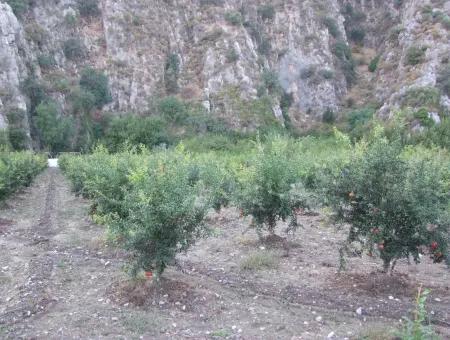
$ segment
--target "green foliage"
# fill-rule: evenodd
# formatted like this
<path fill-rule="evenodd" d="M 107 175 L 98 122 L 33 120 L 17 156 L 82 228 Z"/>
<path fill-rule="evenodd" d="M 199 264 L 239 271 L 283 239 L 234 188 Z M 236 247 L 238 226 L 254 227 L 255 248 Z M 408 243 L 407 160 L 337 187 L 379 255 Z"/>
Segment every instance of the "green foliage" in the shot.
<path fill-rule="evenodd" d="M 223 6 L 223 0 L 200 0 L 200 6 Z"/>
<path fill-rule="evenodd" d="M 36 116 L 34 122 L 38 132 L 42 146 L 43 147 L 51 152 L 56 152 L 65 151 L 68 147 L 69 141 L 73 131 L 73 124 L 71 120 L 63 116 L 54 102 L 46 102 L 39 105 L 36 110 Z"/>
<path fill-rule="evenodd" d="M 26 117 L 26 112 L 20 109 L 12 109 L 7 113 L 6 117 L 7 116 L 8 123 L 11 127 L 11 125 L 16 126 L 20 125 Z"/>
<path fill-rule="evenodd" d="M 248 30 L 250 35 L 255 41 L 258 47 L 258 53 L 263 56 L 269 56 L 272 49 L 272 45 L 270 40 L 268 36 L 264 32 L 264 28 L 262 24 L 257 22 L 247 21 L 244 23 L 244 27 Z"/>
<path fill-rule="evenodd" d="M 243 18 L 241 13 L 236 11 L 227 11 L 224 16 L 226 21 L 232 25 L 237 26 L 238 26 L 242 25 L 243 21 Z"/>
<path fill-rule="evenodd" d="M 448 205 L 448 186 L 450 182 L 447 165 L 436 151 L 416 147 L 406 149 L 378 138 L 352 146 L 348 137 L 336 131 L 336 138 L 303 138 L 296 140 L 285 137 L 265 137 L 255 145 L 251 139 L 227 131 L 197 135 L 186 140 L 174 150 L 155 148 L 150 154 L 146 148 L 136 147 L 139 142 L 148 145 L 158 144 L 158 132 L 166 130 L 166 124 L 155 118 L 131 117 L 113 119 L 103 141 L 111 140 L 111 151 L 125 150 L 121 145 L 126 141 L 133 151 L 111 155 L 100 147 L 93 155 L 74 157 L 65 156 L 60 161 L 60 166 L 72 182 L 75 190 L 92 200 L 92 212 L 95 221 L 107 225 L 113 239 L 130 251 L 134 272 L 144 269 L 160 273 L 182 247 L 176 248 L 175 243 L 188 246 L 204 231 L 201 218 L 195 214 L 198 203 L 202 216 L 206 207 L 220 208 L 229 204 L 237 204 L 245 215 L 253 215 L 253 226 L 260 232 L 265 231 L 274 232 L 277 221 L 287 219 L 292 229 L 296 227 L 295 213 L 297 208 L 309 206 L 313 196 L 336 208 L 350 225 L 355 242 L 361 241 L 366 249 L 380 255 L 390 264 L 398 258 L 425 252 L 436 241 L 439 247 L 429 253 L 437 261 L 441 261 L 446 250 L 444 229 L 447 216 L 443 209 Z M 368 108 L 352 115 L 349 125 L 356 127 L 370 119 L 374 111 Z M 258 266 L 259 260 L 249 262 L 249 267 Z M 185 153 L 185 149 L 193 150 L 194 154 Z"/>
<path fill-rule="evenodd" d="M 268 91 L 269 94 L 273 94 L 277 95 L 278 94 L 282 91 L 278 76 L 279 75 L 275 72 L 267 69 L 263 71 L 261 79 L 264 86 Z"/>
<path fill-rule="evenodd" d="M 22 89 L 25 95 L 29 98 L 30 102 L 30 106 L 29 111 L 34 114 L 36 108 L 39 104 L 47 99 L 46 89 L 44 86 L 35 76 L 31 75 L 22 83 Z"/>
<path fill-rule="evenodd" d="M 333 51 L 334 55 L 339 59 L 341 66 L 343 72 L 347 82 L 348 86 L 351 86 L 355 82 L 356 78 L 355 63 L 352 54 L 351 48 L 343 41 L 338 41 L 334 46 Z"/>
<path fill-rule="evenodd" d="M 187 108 L 186 104 L 181 101 L 181 100 L 174 96 L 169 96 L 160 100 L 157 105 L 157 109 L 159 114 L 166 119 L 171 122 L 181 122 L 185 120 L 187 116 Z"/>
<path fill-rule="evenodd" d="M 226 133 L 212 132 L 210 133 L 205 133 L 201 135 L 197 135 L 187 138 L 183 138 L 183 143 L 187 149 L 193 152 L 200 153 L 213 151 L 215 152 L 236 153 L 244 152 L 249 149 L 250 140 L 244 136 L 240 136 L 236 133 L 230 132 Z"/>
<path fill-rule="evenodd" d="M 233 47 L 226 52 L 226 59 L 228 63 L 233 63 L 239 60 L 239 55 L 235 48 Z"/>
<path fill-rule="evenodd" d="M 450 64 L 446 64 L 440 71 L 437 78 L 437 85 L 444 94 L 450 97 Z"/>
<path fill-rule="evenodd" d="M 335 217 L 336 221 L 350 224 L 348 244 L 358 243 L 372 255 L 377 254 L 383 261 L 384 271 L 393 270 L 397 259 L 412 257 L 416 262 L 420 261 L 420 254 L 427 249 L 436 262 L 442 261 L 447 250 L 448 229 L 450 224 L 448 213 L 449 199 L 448 193 L 442 184 L 444 173 L 442 167 L 428 159 L 406 159 L 402 154 L 403 150 L 399 142 L 388 142 L 377 129 L 371 143 L 363 142 L 359 144 L 351 161 L 334 181 L 330 181 L 330 192 L 331 202 L 336 213 Z"/>
<path fill-rule="evenodd" d="M 336 39 L 340 37 L 341 35 L 338 25 L 335 19 L 331 17 L 327 17 L 323 18 L 323 23 L 327 28 L 332 37 L 333 37 Z"/>
<path fill-rule="evenodd" d="M 301 79 L 307 79 L 311 78 L 315 75 L 316 71 L 316 67 L 313 65 L 309 65 L 301 70 L 300 75 Z"/>
<path fill-rule="evenodd" d="M 370 130 L 369 125 L 375 113 L 375 109 L 371 107 L 366 107 L 360 109 L 354 110 L 349 113 L 347 117 L 348 125 L 349 125 L 350 135 L 353 139 L 357 139 L 357 140 L 361 139 L 365 135 L 366 135 L 368 130 Z"/>
<path fill-rule="evenodd" d="M 321 69 L 323 70 L 319 70 L 319 73 L 324 79 L 329 80 L 334 78 L 334 72 L 332 70 L 328 69 Z"/>
<path fill-rule="evenodd" d="M 324 193 L 324 188 L 326 188 L 331 178 L 337 176 L 345 165 L 349 163 L 352 150 L 350 139 L 345 135 L 335 130 L 335 137 L 315 137 L 309 136 L 298 140 L 296 147 L 296 153 L 299 159 L 296 166 L 299 179 L 304 184 L 307 189 L 316 193 L 318 198 L 321 203 L 328 205 L 327 197 Z"/>
<path fill-rule="evenodd" d="M 64 157 L 60 161 L 62 169 L 74 184 L 74 189 L 93 200 L 94 217 L 97 221 L 107 223 L 112 236 L 116 239 L 118 243 L 130 251 L 132 264 L 132 274 L 137 274 L 139 270 L 155 271 L 158 277 L 173 260 L 177 252 L 185 250 L 204 232 L 203 220 L 208 206 L 208 200 L 205 196 L 201 180 L 192 180 L 192 163 L 188 155 L 180 151 L 163 151 L 150 155 L 143 149 L 140 155 L 129 152 L 114 155 L 110 155 L 99 149 L 92 156 Z"/>
<path fill-rule="evenodd" d="M 76 15 L 69 13 L 67 14 L 66 14 L 64 18 L 64 22 L 67 26 L 71 28 L 75 27 L 78 21 L 78 19 Z"/>
<path fill-rule="evenodd" d="M 33 178 L 45 168 L 47 164 L 47 161 L 45 157 L 40 155 L 35 155 L 30 152 L 8 152 L 0 151 L 0 201 L 4 200 L 6 197 L 22 187 L 28 186 L 32 182 Z"/>
<path fill-rule="evenodd" d="M 392 27 L 389 32 L 389 41 L 395 44 L 398 44 L 400 32 L 401 33 L 406 29 L 401 25 L 397 25 L 393 27 Z"/>
<path fill-rule="evenodd" d="M 157 276 L 161 275 L 166 267 L 172 262 L 175 257 L 176 253 L 186 250 L 205 230 L 203 222 L 207 209 L 206 203 L 198 199 L 200 185 L 192 183 L 189 179 L 189 167 L 183 155 L 173 154 L 162 154 L 153 161 L 149 168 L 132 172 L 130 176 L 131 190 L 125 195 L 123 204 L 129 212 L 128 218 L 116 222 L 113 227 L 117 234 L 125 240 L 125 247 L 133 253 L 133 265 L 132 272 L 136 273 L 142 269 L 149 271 L 156 271 Z"/>
<path fill-rule="evenodd" d="M 101 12 L 98 6 L 98 0 L 79 0 L 78 3 L 78 10 L 81 16 L 84 17 L 95 17 L 100 16 Z"/>
<path fill-rule="evenodd" d="M 442 11 L 432 7 L 431 5 L 425 5 L 422 9 L 423 18 L 428 21 L 430 21 L 434 23 L 440 23 L 444 28 L 449 29 L 450 29 L 450 16 Z"/>
<path fill-rule="evenodd" d="M 86 55 L 86 49 L 83 43 L 80 39 L 76 38 L 70 38 L 64 42 L 63 45 L 63 51 L 66 58 L 73 61 L 77 61 L 85 57 Z"/>
<path fill-rule="evenodd" d="M 440 19 L 442 25 L 448 30 L 450 30 L 450 16 L 448 15 L 442 15 Z"/>
<path fill-rule="evenodd" d="M 377 70 L 378 66 L 381 57 L 382 56 L 378 55 L 377 56 L 373 58 L 370 62 L 368 66 L 368 70 L 373 73 Z"/>
<path fill-rule="evenodd" d="M 366 19 L 366 15 L 364 13 L 359 11 L 355 9 L 351 3 L 347 2 L 344 6 L 342 10 L 342 14 L 345 16 L 348 21 L 350 21 L 349 24 L 356 21 L 361 21 Z"/>
<path fill-rule="evenodd" d="M 431 290 L 425 289 L 423 291 L 421 286 L 418 291 L 415 303 L 416 308 L 414 312 L 414 316 L 413 320 L 406 318 L 405 319 L 406 324 L 403 328 L 397 335 L 401 340 L 438 340 L 439 338 L 429 323 L 426 307 L 426 301 L 429 294 Z"/>
<path fill-rule="evenodd" d="M 230 108 L 239 115 L 241 126 L 246 127 L 252 126 L 253 127 L 279 128 L 281 126 L 279 122 L 275 117 L 272 110 L 274 104 L 272 96 L 269 96 L 265 84 L 261 84 L 261 89 L 258 94 L 259 98 L 255 99 L 249 99 L 249 100 L 241 98 L 239 87 L 228 87 L 220 94 L 221 100 L 226 100 Z"/>
<path fill-rule="evenodd" d="M 29 0 L 6 0 L 6 3 L 8 3 L 12 9 L 15 15 L 20 18 L 28 10 L 29 6 Z"/>
<path fill-rule="evenodd" d="M 429 117 L 428 110 L 425 108 L 420 108 L 420 109 L 414 112 L 414 118 L 418 120 L 419 120 L 421 125 L 424 126 L 430 127 L 430 126 L 434 125 L 434 121 Z"/>
<path fill-rule="evenodd" d="M 268 56 L 269 56 L 272 49 L 272 45 L 268 37 L 264 35 L 262 35 L 258 47 L 258 51 L 261 55 Z"/>
<path fill-rule="evenodd" d="M 26 150 L 28 147 L 29 138 L 27 134 L 26 130 L 24 126 L 24 122 L 26 119 L 26 112 L 22 110 L 18 109 L 14 109 L 7 112 L 8 128 L 7 130 L 8 140 L 12 150 L 19 151 Z"/>
<path fill-rule="evenodd" d="M 416 143 L 420 143 L 430 147 L 434 145 L 450 150 L 450 118 L 444 118 L 440 124 L 434 124 L 427 129 L 422 133 L 416 136 L 413 142 Z"/>
<path fill-rule="evenodd" d="M 356 43 L 361 44 L 365 41 L 364 40 L 366 33 L 363 27 L 357 27 L 350 30 L 349 37 L 352 41 Z"/>
<path fill-rule="evenodd" d="M 9 127 L 7 131 L 8 131 L 8 137 L 9 143 L 10 143 L 13 150 L 18 151 L 26 150 L 28 147 L 28 141 L 29 139 L 27 133 L 25 129 L 20 127 Z"/>
<path fill-rule="evenodd" d="M 143 145 L 150 149 L 155 146 L 163 144 L 171 144 L 172 138 L 169 133 L 167 123 L 159 117 L 140 117 L 128 115 L 120 118 L 113 118 L 105 132 L 104 141 L 108 149 L 112 152 L 116 152 L 123 148 L 125 144 L 134 145 Z"/>
<path fill-rule="evenodd" d="M 76 88 L 70 94 L 68 98 L 72 106 L 72 114 L 77 115 L 89 114 L 96 106 L 97 100 L 94 94 L 87 90 Z"/>
<path fill-rule="evenodd" d="M 407 50 L 406 55 L 406 64 L 409 65 L 417 65 L 423 63 L 423 62 L 425 58 L 425 52 L 427 51 L 428 47 L 424 46 L 412 46 Z"/>
<path fill-rule="evenodd" d="M 180 69 L 180 61 L 178 55 L 172 52 L 167 58 L 165 69 L 165 78 L 164 78 L 166 90 L 167 94 L 172 94 L 177 93 L 178 89 L 178 81 Z"/>
<path fill-rule="evenodd" d="M 361 45 L 364 41 L 365 35 L 365 30 L 363 26 L 364 22 L 366 19 L 366 15 L 362 12 L 355 10 L 351 4 L 347 3 L 344 7 L 343 12 L 345 19 L 344 23 L 345 29 L 349 38 L 354 42 Z"/>
<path fill-rule="evenodd" d="M 6 129 L 0 129 L 0 150 L 3 151 L 9 151 L 11 148 L 10 141 L 9 143 L 8 130 Z"/>
<path fill-rule="evenodd" d="M 338 41 L 335 45 L 333 51 L 333 52 L 337 57 L 340 60 L 351 60 L 352 58 L 352 54 L 350 46 L 349 46 L 343 41 Z"/>
<path fill-rule="evenodd" d="M 209 205 L 217 211 L 219 211 L 223 207 L 227 207 L 231 202 L 237 186 L 235 171 L 229 160 L 229 154 L 225 153 L 223 157 L 217 157 L 217 154 L 208 153 L 193 157 L 191 166 L 190 167 L 190 179 L 196 181 L 201 180 L 204 186 L 204 193 L 208 197 Z M 242 148 L 239 152 L 243 152 Z"/>
<path fill-rule="evenodd" d="M 336 119 L 334 111 L 332 109 L 328 108 L 324 113 L 322 117 L 322 121 L 327 124 L 332 124 L 334 123 Z"/>
<path fill-rule="evenodd" d="M 47 82 L 50 86 L 50 91 L 60 93 L 65 95 L 69 93 L 73 87 L 72 80 L 65 76 L 67 75 L 63 72 L 55 71 L 45 75 L 45 78 Z"/>
<path fill-rule="evenodd" d="M 39 65 L 41 68 L 42 69 L 47 70 L 55 67 L 56 65 L 56 61 L 53 55 L 44 54 L 40 54 L 37 59 Z"/>
<path fill-rule="evenodd" d="M 223 134 L 229 134 L 229 129 L 226 124 L 222 119 L 212 116 L 208 113 L 203 110 L 203 107 L 200 108 L 195 106 L 193 107 L 188 104 L 188 112 L 186 117 L 183 121 L 183 125 L 186 129 L 186 136 L 189 136 L 189 134 L 193 134 L 197 137 L 199 133 L 204 134 L 212 133 Z"/>
<path fill-rule="evenodd" d="M 131 152 L 125 152 L 115 155 L 109 155 L 104 148 L 100 148 L 95 149 L 94 153 L 86 156 L 74 156 L 64 155 L 60 157 L 59 164 L 62 170 L 72 183 L 72 189 L 77 193 L 92 200 L 92 211 L 94 214 L 94 219 L 98 218 L 102 218 L 110 214 L 121 218 L 127 216 L 127 211 L 123 209 L 121 203 L 123 199 L 125 191 L 129 189 L 130 185 L 128 176 L 132 170 L 136 170 L 140 162 L 139 156 Z"/>
<path fill-rule="evenodd" d="M 80 83 L 80 87 L 86 91 L 90 92 L 94 96 L 95 100 L 95 104 L 97 108 L 102 108 L 106 104 L 110 103 L 112 100 L 109 88 L 109 81 L 107 76 L 104 72 L 88 67 L 83 70 L 81 74 Z"/>
<path fill-rule="evenodd" d="M 253 217 L 253 222 L 252 226 L 256 228 L 259 235 L 265 228 L 270 234 L 274 234 L 277 222 L 276 221 L 290 219 L 288 232 L 297 228 L 296 209 L 308 207 L 310 197 L 299 181 L 295 161 L 295 152 L 291 140 L 281 137 L 276 136 L 269 139 L 265 145 L 259 144 L 257 155 L 252 161 L 251 165 L 240 179 L 240 189 L 237 200 L 243 215 Z"/>
<path fill-rule="evenodd" d="M 394 6 L 397 10 L 398 9 L 403 5 L 404 1 L 405 0 L 394 0 Z"/>
<path fill-rule="evenodd" d="M 36 22 L 31 22 L 25 26 L 25 30 L 27 35 L 27 38 L 31 40 L 35 43 L 40 47 L 43 45 L 48 36 L 48 32 L 41 26 Z"/>
<path fill-rule="evenodd" d="M 241 270 L 252 271 L 266 269 L 274 269 L 278 268 L 279 264 L 279 258 L 276 253 L 272 252 L 264 251 L 257 251 L 248 255 L 240 264 Z"/>
<path fill-rule="evenodd" d="M 440 105 L 440 94 L 437 88 L 431 87 L 415 87 L 417 88 L 412 88 L 407 91 L 404 96 L 402 103 L 403 105 L 415 108 L 423 107 L 431 109 L 439 109 Z"/>
<path fill-rule="evenodd" d="M 257 10 L 257 13 L 259 17 L 261 17 L 262 20 L 273 20 L 275 16 L 275 9 L 273 5 L 268 4 L 260 6 Z"/>

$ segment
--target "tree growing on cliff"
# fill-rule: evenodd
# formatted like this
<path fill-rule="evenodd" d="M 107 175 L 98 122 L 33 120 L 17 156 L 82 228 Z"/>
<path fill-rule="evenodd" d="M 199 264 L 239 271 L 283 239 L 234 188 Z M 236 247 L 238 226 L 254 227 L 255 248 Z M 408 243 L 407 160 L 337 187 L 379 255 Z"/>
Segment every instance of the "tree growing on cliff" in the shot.
<path fill-rule="evenodd" d="M 21 17 L 28 9 L 30 4 L 30 1 L 28 0 L 6 0 L 6 3 L 9 4 L 12 9 L 14 13 L 17 17 Z"/>
<path fill-rule="evenodd" d="M 109 88 L 109 81 L 107 76 L 104 72 L 88 67 L 83 70 L 81 75 L 80 82 L 80 87 L 85 90 L 91 93 L 95 98 L 95 104 L 98 108 L 102 108 L 106 104 L 110 103 L 112 100 Z"/>
<path fill-rule="evenodd" d="M 35 124 L 39 135 L 42 146 L 50 152 L 55 152 L 64 151 L 68 146 L 73 127 L 71 120 L 60 113 L 57 104 L 50 101 L 45 103 L 41 103 L 36 110 Z"/>
<path fill-rule="evenodd" d="M 82 17 L 95 17 L 100 16 L 101 12 L 98 5 L 98 0 L 80 0 L 78 3 L 78 8 L 79 12 Z"/>

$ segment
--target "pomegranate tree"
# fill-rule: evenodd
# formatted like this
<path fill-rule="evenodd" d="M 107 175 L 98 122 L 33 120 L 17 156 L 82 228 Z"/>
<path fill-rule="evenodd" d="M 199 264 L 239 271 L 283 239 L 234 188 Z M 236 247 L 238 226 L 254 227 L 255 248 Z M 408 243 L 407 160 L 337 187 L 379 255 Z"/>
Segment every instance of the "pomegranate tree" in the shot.
<path fill-rule="evenodd" d="M 409 160 L 404 157 L 402 145 L 398 142 L 390 142 L 382 137 L 377 137 L 372 142 L 359 145 L 353 159 L 333 183 L 330 197 L 336 213 L 336 220 L 349 225 L 348 244 L 357 243 L 371 256 L 379 256 L 383 262 L 384 273 L 393 269 L 398 259 L 412 257 L 416 263 L 420 261 L 420 255 L 429 254 L 435 262 L 443 262 L 447 250 L 449 223 L 449 195 L 443 183 L 444 170 L 431 160 Z"/>

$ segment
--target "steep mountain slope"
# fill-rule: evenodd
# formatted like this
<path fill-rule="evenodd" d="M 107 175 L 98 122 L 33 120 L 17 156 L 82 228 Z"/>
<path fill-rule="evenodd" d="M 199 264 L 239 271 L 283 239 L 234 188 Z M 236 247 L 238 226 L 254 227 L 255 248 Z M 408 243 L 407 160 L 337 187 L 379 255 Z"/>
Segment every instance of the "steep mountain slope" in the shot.
<path fill-rule="evenodd" d="M 225 118 L 234 128 L 258 125 L 258 117 L 253 115 L 252 105 L 261 98 L 267 97 L 264 103 L 281 122 L 287 115 L 296 127 L 306 127 L 319 120 L 327 109 L 337 112 L 346 106 L 378 103 L 380 115 L 387 116 L 402 106 L 425 107 L 431 112 L 442 114 L 450 109 L 450 100 L 445 92 L 435 88 L 441 71 L 449 61 L 450 1 L 388 0 L 381 1 L 369 0 L 281 0 L 273 1 L 249 0 L 100 0 L 97 7 L 88 7 L 96 1 L 53 0 L 38 2 L 22 0 L 8 0 L 15 8 L 16 16 L 7 3 L 0 3 L 0 127 L 6 127 L 7 113 L 18 108 L 30 110 L 30 93 L 23 90 L 23 83 L 31 74 L 46 85 L 46 91 L 67 110 L 67 98 L 83 67 L 90 66 L 105 70 L 109 77 L 113 102 L 102 109 L 107 112 L 150 112 L 154 98 L 172 94 L 201 103 L 212 115 Z M 376 69 L 369 73 L 367 65 L 377 55 L 379 60 Z M 424 103 L 415 99 L 432 96 Z M 23 125 L 30 125 L 25 116 Z M 27 3 L 23 9 L 17 3 Z M 353 54 L 346 45 L 353 46 Z"/>

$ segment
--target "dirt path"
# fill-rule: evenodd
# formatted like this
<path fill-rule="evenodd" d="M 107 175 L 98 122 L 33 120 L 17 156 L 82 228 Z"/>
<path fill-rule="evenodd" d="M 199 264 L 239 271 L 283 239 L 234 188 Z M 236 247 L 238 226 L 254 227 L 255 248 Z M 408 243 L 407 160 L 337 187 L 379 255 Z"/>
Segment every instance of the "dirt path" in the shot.
<path fill-rule="evenodd" d="M 113 253 L 102 245 L 103 229 L 92 224 L 87 218 L 87 203 L 71 194 L 67 183 L 58 169 L 49 169 L 37 178 L 34 185 L 7 202 L 7 206 L 0 211 L 2 218 L 8 221 L 0 237 L 0 337 L 15 338 L 46 338 L 100 336 L 104 329 L 102 322 L 107 328 L 114 315 L 120 313 L 120 308 L 100 300 L 104 296 L 111 276 L 109 272 L 120 273 L 120 262 Z"/>
<path fill-rule="evenodd" d="M 414 289 L 421 282 L 434 288 L 429 307 L 433 310 L 433 321 L 445 336 L 450 336 L 450 322 L 449 275 L 442 266 L 432 270 L 428 263 L 412 268 L 399 264 L 400 274 L 394 281 L 377 281 L 379 277 L 370 274 L 376 264 L 367 260 L 355 263 L 358 274 L 336 275 L 337 261 L 334 249 L 340 239 L 332 230 L 322 227 L 319 217 L 303 217 L 303 224 L 312 229 L 293 240 L 289 258 L 281 257 L 277 249 L 271 250 L 279 262 L 277 267 L 252 271 L 243 271 L 239 264 L 261 246 L 254 235 L 243 235 L 246 225 L 232 209 L 211 217 L 210 224 L 216 231 L 213 237 L 200 241 L 189 253 L 179 257 L 180 269 L 170 268 L 165 274 L 165 280 L 160 287 L 143 284 L 130 285 L 123 271 L 124 255 L 106 244 L 104 228 L 95 225 L 88 219 L 88 202 L 71 194 L 68 184 L 58 169 L 49 169 L 38 177 L 33 186 L 12 198 L 0 212 L 0 338 L 51 339 L 69 338 L 172 339 L 321 339 L 329 337 L 334 339 L 357 338 L 363 333 L 381 334 L 395 325 L 402 316 L 408 314 Z"/>

